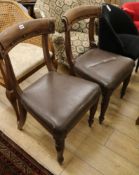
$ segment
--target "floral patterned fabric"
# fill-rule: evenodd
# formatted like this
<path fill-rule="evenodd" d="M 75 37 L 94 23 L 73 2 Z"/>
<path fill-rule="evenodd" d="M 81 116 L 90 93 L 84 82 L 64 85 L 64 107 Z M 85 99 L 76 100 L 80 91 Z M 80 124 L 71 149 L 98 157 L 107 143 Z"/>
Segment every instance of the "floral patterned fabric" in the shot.
<path fill-rule="evenodd" d="M 103 2 L 104 3 L 106 2 L 104 0 L 79 0 L 81 5 L 88 5 L 101 6 Z"/>
<path fill-rule="evenodd" d="M 76 28 L 74 26 L 73 24 L 73 29 L 77 31 L 83 32 L 87 33 L 88 29 L 87 31 L 88 27 L 88 20 L 81 20 L 83 21 L 79 21 L 79 22 L 75 24 Z M 104 3 L 106 1 L 103 0 L 78 0 L 79 4 L 82 5 L 88 5 L 101 6 L 103 2 Z"/>
<path fill-rule="evenodd" d="M 61 20 L 61 18 L 67 10 L 68 10 L 76 6 L 83 5 L 91 5 L 100 6 L 103 2 L 104 4 L 104 0 L 37 0 L 37 1 L 34 8 L 36 16 L 39 17 L 50 17 L 50 16 L 55 18 L 56 20 L 56 31 L 61 32 L 65 31 L 64 30 L 64 26 Z M 83 32 L 87 32 L 87 26 L 88 20 L 84 20 L 74 24 L 73 26 L 73 30 Z"/>
<path fill-rule="evenodd" d="M 46 18 L 50 17 L 50 13 L 49 2 L 51 0 L 37 0 L 34 7 L 35 16 L 38 18 L 42 18 L 46 17 Z"/>
<path fill-rule="evenodd" d="M 61 18 L 67 10 L 68 10 L 77 6 L 79 6 L 78 0 L 50 0 L 50 4 L 49 5 L 50 9 L 50 13 L 51 17 L 55 17 L 56 19 L 55 28 L 56 26 L 56 31 L 61 32 L 65 31 L 64 30 L 64 25 L 61 19 Z"/>
<path fill-rule="evenodd" d="M 55 23 L 56 31 L 61 32 L 65 31 L 64 30 L 64 25 L 61 20 L 62 15 L 63 16 L 66 11 L 76 6 L 79 6 L 78 0 L 38 0 L 36 3 L 34 8 L 36 16 L 38 17 L 42 16 L 43 17 L 50 17 L 50 16 L 55 18 L 56 20 L 56 25 Z"/>
<path fill-rule="evenodd" d="M 37 0 L 34 10 L 37 17 L 54 17 L 56 20 L 56 30 L 57 32 L 53 37 L 54 44 L 56 57 L 57 57 L 58 61 L 62 63 L 67 64 L 66 56 L 65 52 L 64 35 L 64 25 L 61 20 L 61 18 L 67 10 L 68 10 L 76 6 L 83 5 L 94 5 L 99 6 L 105 1 L 103 0 Z M 87 34 L 88 28 L 88 20 L 83 20 L 78 22 L 73 25 L 72 30 L 73 31 L 71 35 L 72 39 L 71 38 L 72 45 L 72 49 L 74 58 L 76 58 L 79 54 L 83 54 L 89 48 L 88 33 Z"/>
<path fill-rule="evenodd" d="M 88 34 L 80 32 L 73 32 L 75 31 L 71 32 L 71 40 L 72 48 L 73 58 L 76 59 L 76 57 L 82 54 L 88 50 L 89 48 L 89 41 Z M 55 44 L 54 46 L 55 48 L 56 57 L 60 63 L 67 65 L 68 65 L 66 57 L 65 48 L 64 37 L 64 33 L 63 33 L 59 35 L 57 34 L 56 33 L 53 37 L 53 40 Z M 63 41 L 62 39 L 63 37 Z"/>

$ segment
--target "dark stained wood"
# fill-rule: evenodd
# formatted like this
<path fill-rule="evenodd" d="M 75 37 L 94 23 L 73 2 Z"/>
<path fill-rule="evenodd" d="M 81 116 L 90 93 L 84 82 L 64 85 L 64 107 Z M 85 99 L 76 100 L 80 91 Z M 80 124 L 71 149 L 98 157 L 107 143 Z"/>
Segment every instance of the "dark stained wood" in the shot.
<path fill-rule="evenodd" d="M 10 83 L 9 85 L 10 80 L 9 79 L 9 71 L 7 76 L 7 70 L 6 72 L 5 62 L 1 55 L 0 58 L 0 69 L 2 76 L 2 78 L 0 80 L 0 85 L 1 85 L 6 88 L 6 95 L 8 99 L 12 105 L 14 109 L 17 116 L 17 121 L 19 118 L 17 104 L 16 98 L 17 99 L 16 95 L 13 90 L 13 86 L 12 88 Z M 24 19 L 30 20 L 33 19 L 29 16 L 27 16 L 24 14 L 22 9 L 16 2 L 12 1 L 8 2 L 10 1 L 1 1 L 1 5 L 2 7 L 2 3 L 7 3 L 10 8 L 14 7 L 18 8 L 19 12 L 16 14 L 17 16 L 22 14 Z M 31 67 L 30 71 L 25 74 L 17 80 L 18 82 L 19 83 L 20 83 L 45 65 L 45 63 L 41 63 L 33 68 L 33 70 Z M 34 5 L 35 1 L 36 0 L 20 0 L 17 2 L 28 3 L 26 4 L 33 3 Z M 55 61 L 55 56 L 53 53 L 52 57 L 52 60 L 55 65 L 56 66 L 57 66 L 56 59 Z M 53 48 L 52 43 L 49 42 L 49 49 L 53 52 Z M 15 43 L 12 43 L 11 46 L 8 47 L 8 49 L 11 49 Z M 22 39 L 23 41 L 25 37 L 23 35 Z M 15 17 L 15 19 L 15 25 L 17 22 Z M 13 20 L 5 20 L 7 21 L 11 21 Z M 4 48 L 1 48 L 1 52 L 3 49 Z M 12 14 L 11 14 L 11 16 L 15 16 Z M 8 26 L 11 23 L 9 22 Z M 19 13 L 21 10 L 21 14 Z M 4 52 L 6 51 L 5 49 Z M 11 13 L 13 12 L 9 12 Z M 35 44 L 37 44 L 36 42 Z M 18 22 L 19 24 L 19 21 Z"/>
<path fill-rule="evenodd" d="M 109 104 L 110 99 L 112 92 L 113 91 L 109 91 L 105 89 L 103 89 L 102 94 L 101 108 L 100 116 L 99 117 L 99 122 L 101 125 L 104 119 L 104 116 Z"/>
<path fill-rule="evenodd" d="M 121 91 L 121 98 L 125 97 L 124 96 L 128 85 L 131 77 L 131 73 L 123 82 L 123 85 Z"/>
<path fill-rule="evenodd" d="M 91 127 L 94 121 L 94 115 L 96 111 L 99 99 L 98 99 L 96 103 L 93 107 L 90 108 L 90 114 L 88 120 L 89 127 Z"/>
<path fill-rule="evenodd" d="M 77 83 L 78 88 L 75 93 L 71 94 L 67 94 L 67 96 L 62 96 L 55 95 L 54 98 L 61 98 L 67 100 L 66 98 L 70 98 L 70 96 L 74 97 L 79 92 L 80 85 L 84 85 L 87 87 L 86 84 L 87 83 L 90 85 L 90 91 L 88 92 L 85 91 L 86 94 L 81 98 L 79 104 L 82 104 L 81 108 L 74 109 L 74 105 L 71 105 L 71 111 L 62 118 L 55 117 L 55 113 L 58 115 L 56 112 L 54 112 L 46 117 L 44 113 L 52 107 L 54 111 L 59 111 L 58 107 L 53 106 L 53 103 L 48 104 L 45 108 L 41 108 L 42 103 L 47 103 L 42 97 L 46 94 L 50 95 L 50 99 L 52 94 L 60 94 L 56 93 L 57 89 L 52 83 L 55 79 L 55 75 L 60 78 L 59 88 L 61 89 L 65 83 L 63 80 L 63 75 L 57 74 L 53 58 L 51 56 L 49 50 L 49 35 L 54 33 L 55 27 L 54 22 L 55 20 L 51 18 L 49 19 L 43 18 L 45 19 L 29 20 L 21 23 L 25 29 L 21 32 L 19 29 L 19 24 L 10 27 L 6 32 L 6 38 L 4 32 L 0 32 L 0 50 L 1 58 L 3 61 L 3 67 L 4 77 L 6 88 L 6 92 L 7 96 L 13 107 L 16 113 L 17 117 L 18 129 L 22 130 L 26 120 L 27 112 L 28 112 L 46 129 L 51 133 L 55 141 L 55 145 L 57 152 L 57 159 L 60 164 L 62 164 L 64 160 L 63 154 L 64 150 L 65 140 L 67 134 L 78 122 L 85 113 L 90 109 L 89 125 L 91 126 L 95 112 L 97 107 L 98 101 L 100 94 L 100 88 L 95 84 L 94 86 L 87 82 L 85 84 L 82 83 L 83 80 L 78 79 L 79 84 Z M 19 43 L 25 40 L 34 37 L 42 35 L 43 56 L 45 64 L 49 73 L 45 75 L 46 79 L 45 80 L 43 76 L 39 83 L 39 87 L 38 88 L 38 82 L 32 84 L 27 88 L 31 91 L 28 93 L 27 89 L 25 90 L 21 89 L 19 85 L 19 81 L 16 77 L 10 60 L 9 51 Z M 32 101 L 32 97 L 34 97 L 34 89 L 38 89 L 37 93 L 42 95 L 36 98 L 34 105 L 32 105 L 34 101 Z M 71 88 L 76 89 L 73 84 L 77 81 L 74 77 L 70 77 L 71 81 L 73 82 Z M 94 97 L 93 95 L 86 101 L 86 96 L 90 95 L 91 88 L 94 92 Z M 48 88 L 48 92 L 46 91 L 40 92 L 40 87 L 44 87 L 44 90 Z M 49 89 L 49 85 L 53 90 L 51 93 Z M 51 119 L 53 114 L 54 116 L 55 122 Z M 36 106 L 38 106 L 40 110 L 36 111 Z M 65 125 L 65 120 L 69 121 Z M 47 80 L 48 86 L 45 85 Z M 70 115 L 71 119 L 72 120 L 68 120 Z M 45 100 L 49 101 L 49 97 Z M 76 110 L 75 115 L 73 110 Z M 66 111 L 64 108 L 67 107 L 61 108 Z"/>
<path fill-rule="evenodd" d="M 139 67 L 139 57 L 137 63 L 136 67 L 135 72 L 137 72 Z"/>
<path fill-rule="evenodd" d="M 65 145 L 65 137 L 67 136 L 55 134 L 54 133 L 53 137 L 55 141 L 55 147 L 57 151 L 57 159 L 60 164 L 62 164 L 64 160 L 63 154 Z"/>
<path fill-rule="evenodd" d="M 92 81 L 92 80 L 88 78 L 89 77 L 84 75 L 87 73 L 81 73 L 85 71 L 83 70 L 79 71 L 77 67 L 77 71 L 76 69 L 75 64 L 73 57 L 71 43 L 71 38 L 70 34 L 72 27 L 72 25 L 76 22 L 81 21 L 79 20 L 89 19 L 89 28 L 88 33 L 90 46 L 90 50 L 96 48 L 96 45 L 94 41 L 95 30 L 95 19 L 99 19 L 101 12 L 101 8 L 99 7 L 84 5 L 82 6 L 76 7 L 66 12 L 63 17 L 62 20 L 65 26 L 65 45 L 67 58 L 69 65 L 71 74 L 74 75 L 80 76 L 88 80 L 88 79 Z M 103 82 L 100 83 L 100 80 L 95 80 L 95 82 L 99 84 L 101 88 L 102 92 L 102 95 L 101 110 L 99 118 L 99 122 L 100 124 L 102 123 L 104 119 L 105 113 L 108 107 L 109 101 L 114 89 L 110 89 L 101 84 L 103 84 Z M 131 72 L 127 72 L 126 78 L 123 79 L 123 86 L 121 92 L 121 96 L 122 98 L 125 94 L 125 92 L 129 82 L 131 74 Z M 90 124 L 88 125 L 91 125 L 91 121 L 90 119 Z M 115 89 L 117 88 L 116 86 Z"/>
<path fill-rule="evenodd" d="M 136 121 L 136 125 L 139 125 L 139 116 Z"/>

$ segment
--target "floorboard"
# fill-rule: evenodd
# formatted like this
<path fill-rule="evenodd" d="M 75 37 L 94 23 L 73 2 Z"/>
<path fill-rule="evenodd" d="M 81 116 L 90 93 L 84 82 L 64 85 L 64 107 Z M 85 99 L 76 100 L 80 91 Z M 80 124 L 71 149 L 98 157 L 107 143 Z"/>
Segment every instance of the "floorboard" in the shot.
<path fill-rule="evenodd" d="M 0 87 L 0 128 L 3 132 L 46 168 L 47 168 L 56 175 L 125 175 L 139 175 L 139 126 L 135 125 L 136 118 L 139 116 L 139 72 L 133 74 L 126 94 L 124 98 L 120 99 L 119 95 L 121 86 L 117 88 L 112 97 L 110 103 L 109 108 L 106 114 L 104 123 L 100 126 L 98 120 L 100 106 L 95 116 L 95 120 L 92 128 L 89 128 L 87 122 L 88 112 L 84 117 L 70 133 L 66 140 L 66 146 L 64 154 L 65 160 L 63 165 L 61 166 L 57 163 L 56 158 L 56 152 L 54 146 L 54 142 L 51 136 L 32 116 L 28 114 L 26 123 L 24 127 L 23 131 L 19 131 L 17 127 L 15 114 L 10 104 L 5 96 L 5 91 L 3 87 Z M 38 72 L 25 81 L 22 85 L 23 89 L 39 77 L 46 72 L 45 68 L 44 68 Z M 60 72 L 67 71 L 64 67 L 60 67 Z"/>

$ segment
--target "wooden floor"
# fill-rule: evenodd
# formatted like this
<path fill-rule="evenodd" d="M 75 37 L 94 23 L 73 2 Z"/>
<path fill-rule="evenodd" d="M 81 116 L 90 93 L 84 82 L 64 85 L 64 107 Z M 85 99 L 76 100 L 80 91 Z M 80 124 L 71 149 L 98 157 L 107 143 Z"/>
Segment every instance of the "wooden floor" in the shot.
<path fill-rule="evenodd" d="M 28 115 L 26 123 L 23 131 L 17 130 L 16 125 L 16 118 L 14 113 L 9 103 L 6 98 L 4 93 L 4 89 L 0 86 L 0 129 L 19 145 L 27 152 L 39 162 L 51 171 L 56 175 L 139 175 L 139 126 L 135 126 L 135 121 L 139 114 L 139 73 L 135 74 L 135 72 L 132 76 L 131 82 L 127 90 L 126 96 L 122 99 L 119 98 L 120 87 L 115 91 L 112 97 L 103 125 L 99 125 L 97 116 L 99 115 L 99 107 L 95 117 L 95 121 L 93 127 L 90 129 L 87 124 L 87 113 L 84 117 L 79 123 L 71 132 L 67 138 L 66 142 L 66 146 L 64 154 L 65 160 L 63 166 L 59 166 L 56 160 L 56 152 L 54 146 L 54 142 L 50 134 L 36 121 L 29 115 Z M 27 80 L 22 84 L 23 87 L 27 86 L 29 83 L 39 76 L 35 75 Z M 46 70 L 42 70 L 37 74 L 39 75 L 43 74 Z"/>

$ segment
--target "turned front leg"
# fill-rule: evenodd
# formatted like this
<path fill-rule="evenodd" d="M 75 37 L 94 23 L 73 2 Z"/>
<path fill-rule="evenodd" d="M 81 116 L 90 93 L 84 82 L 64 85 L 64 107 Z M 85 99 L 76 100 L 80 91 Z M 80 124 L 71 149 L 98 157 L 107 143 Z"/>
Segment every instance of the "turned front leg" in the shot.
<path fill-rule="evenodd" d="M 103 92 L 102 95 L 101 108 L 101 110 L 99 118 L 99 122 L 101 125 L 104 119 L 105 114 L 109 104 L 111 94 L 113 93 L 111 92 Z"/>
<path fill-rule="evenodd" d="M 89 127 L 91 127 L 94 121 L 94 117 L 98 104 L 99 99 L 97 99 L 97 101 L 90 109 L 90 113 L 88 121 Z"/>
<path fill-rule="evenodd" d="M 17 119 L 17 123 L 19 120 L 19 116 L 18 105 L 17 100 L 15 94 L 13 90 L 6 89 L 6 95 L 9 101 L 13 107 L 14 110 L 16 114 Z"/>
<path fill-rule="evenodd" d="M 21 101 L 18 101 L 19 110 L 19 114 L 18 127 L 19 130 L 23 130 L 22 129 L 25 123 L 27 115 L 27 112 L 23 105 L 19 102 Z"/>
<path fill-rule="evenodd" d="M 55 141 L 55 146 L 57 153 L 57 159 L 60 164 L 62 164 L 64 160 L 63 154 L 65 145 L 65 136 L 55 135 L 53 136 Z"/>
<path fill-rule="evenodd" d="M 128 85 L 131 77 L 131 74 L 124 80 L 123 85 L 121 91 L 121 96 L 119 97 L 123 98 L 124 96 Z"/>

